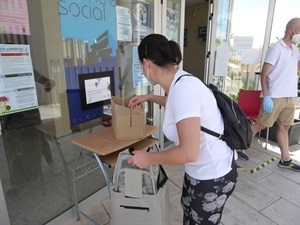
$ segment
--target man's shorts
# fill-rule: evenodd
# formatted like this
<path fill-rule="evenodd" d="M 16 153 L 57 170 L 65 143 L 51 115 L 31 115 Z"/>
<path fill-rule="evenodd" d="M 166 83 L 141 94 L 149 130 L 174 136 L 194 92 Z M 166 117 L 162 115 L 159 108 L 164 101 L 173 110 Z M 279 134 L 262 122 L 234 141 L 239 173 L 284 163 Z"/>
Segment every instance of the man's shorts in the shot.
<path fill-rule="evenodd" d="M 275 121 L 276 121 L 278 125 L 282 125 L 291 126 L 294 124 L 294 119 L 295 107 L 294 98 L 292 97 L 287 97 L 283 98 L 272 98 L 272 99 L 274 103 L 274 108 L 272 112 L 273 113 L 269 113 L 265 112 L 262 105 L 261 106 L 257 120 L 257 122 L 263 126 L 268 127 L 272 127 Z"/>

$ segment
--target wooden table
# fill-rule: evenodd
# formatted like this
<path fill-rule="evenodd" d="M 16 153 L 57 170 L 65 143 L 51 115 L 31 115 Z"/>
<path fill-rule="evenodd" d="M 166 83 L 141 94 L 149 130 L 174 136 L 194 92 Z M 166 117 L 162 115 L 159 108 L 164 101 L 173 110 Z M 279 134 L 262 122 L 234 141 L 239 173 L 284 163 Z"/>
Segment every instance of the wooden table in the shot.
<path fill-rule="evenodd" d="M 87 150 L 91 152 L 103 174 L 107 185 L 108 190 L 110 196 L 110 187 L 111 183 L 109 178 L 105 169 L 105 164 L 109 167 L 114 167 L 118 156 L 119 152 L 131 147 L 137 150 L 147 150 L 155 145 L 158 152 L 159 151 L 159 147 L 155 138 L 153 138 L 153 134 L 159 129 L 157 127 L 146 125 L 145 128 L 145 138 L 140 138 L 124 140 L 116 140 L 112 127 L 108 127 L 96 132 L 91 133 L 74 139 L 71 142 L 75 145 L 80 147 L 80 150 L 77 155 L 74 161 L 72 171 L 72 179 L 75 205 L 75 209 L 76 219 L 80 220 L 79 214 L 82 214 L 93 223 L 98 224 L 80 210 L 78 204 L 76 186 L 76 180 L 80 177 L 76 177 L 76 173 L 79 156 L 83 155 L 83 150 Z M 82 176 L 88 173 L 86 171 Z M 88 171 L 90 172 L 94 170 Z"/>

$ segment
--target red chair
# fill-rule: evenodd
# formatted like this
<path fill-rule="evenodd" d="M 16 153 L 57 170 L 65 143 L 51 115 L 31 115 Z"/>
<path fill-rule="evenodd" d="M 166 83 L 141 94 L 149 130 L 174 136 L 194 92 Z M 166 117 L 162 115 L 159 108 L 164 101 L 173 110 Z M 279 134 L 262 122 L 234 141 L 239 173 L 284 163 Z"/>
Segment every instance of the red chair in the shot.
<path fill-rule="evenodd" d="M 246 116 L 247 117 L 254 121 L 256 121 L 257 117 L 258 116 L 261 103 L 261 97 L 260 99 L 261 90 L 248 90 L 240 89 L 239 94 L 238 103 L 241 108 Z"/>
<path fill-rule="evenodd" d="M 250 118 L 253 122 L 255 122 L 258 116 L 261 104 L 261 99 L 260 94 L 261 96 L 261 90 L 248 90 L 240 89 L 239 94 L 238 103 L 241 108 L 243 111 L 246 117 Z M 265 148 L 267 148 L 269 132 L 269 127 L 267 127 L 266 140 L 266 144 Z"/>

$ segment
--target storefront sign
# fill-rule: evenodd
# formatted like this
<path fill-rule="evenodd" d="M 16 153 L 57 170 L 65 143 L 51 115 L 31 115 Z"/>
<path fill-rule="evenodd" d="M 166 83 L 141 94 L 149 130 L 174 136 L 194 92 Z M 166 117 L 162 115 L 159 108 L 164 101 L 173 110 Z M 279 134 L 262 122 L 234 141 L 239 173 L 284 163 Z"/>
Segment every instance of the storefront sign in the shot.
<path fill-rule="evenodd" d="M 81 92 L 84 91 L 80 87 L 80 76 L 95 74 L 105 71 L 113 71 L 113 75 L 116 82 L 111 83 L 113 89 L 119 85 L 118 73 L 117 52 L 116 7 L 115 1 L 89 0 L 58 0 L 58 6 L 60 21 L 61 33 L 63 42 L 63 46 L 66 51 L 64 57 L 65 70 L 71 127 L 103 116 L 103 112 L 102 105 L 97 103 L 103 102 L 101 98 L 92 98 L 92 104 L 87 104 L 86 98 L 82 98 Z M 92 91 L 85 95 L 92 97 Z M 110 93 L 115 95 L 117 93 Z M 90 107 L 83 107 L 88 105 Z"/>

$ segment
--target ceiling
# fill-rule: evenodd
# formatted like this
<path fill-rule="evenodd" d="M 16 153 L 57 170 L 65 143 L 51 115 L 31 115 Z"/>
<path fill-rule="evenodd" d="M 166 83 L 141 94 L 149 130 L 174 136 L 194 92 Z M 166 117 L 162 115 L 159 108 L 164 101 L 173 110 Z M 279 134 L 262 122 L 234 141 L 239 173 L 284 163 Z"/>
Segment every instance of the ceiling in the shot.
<path fill-rule="evenodd" d="M 207 0 L 186 0 L 186 4 L 184 5 L 189 6 L 191 6 L 201 4 L 207 2 Z"/>

